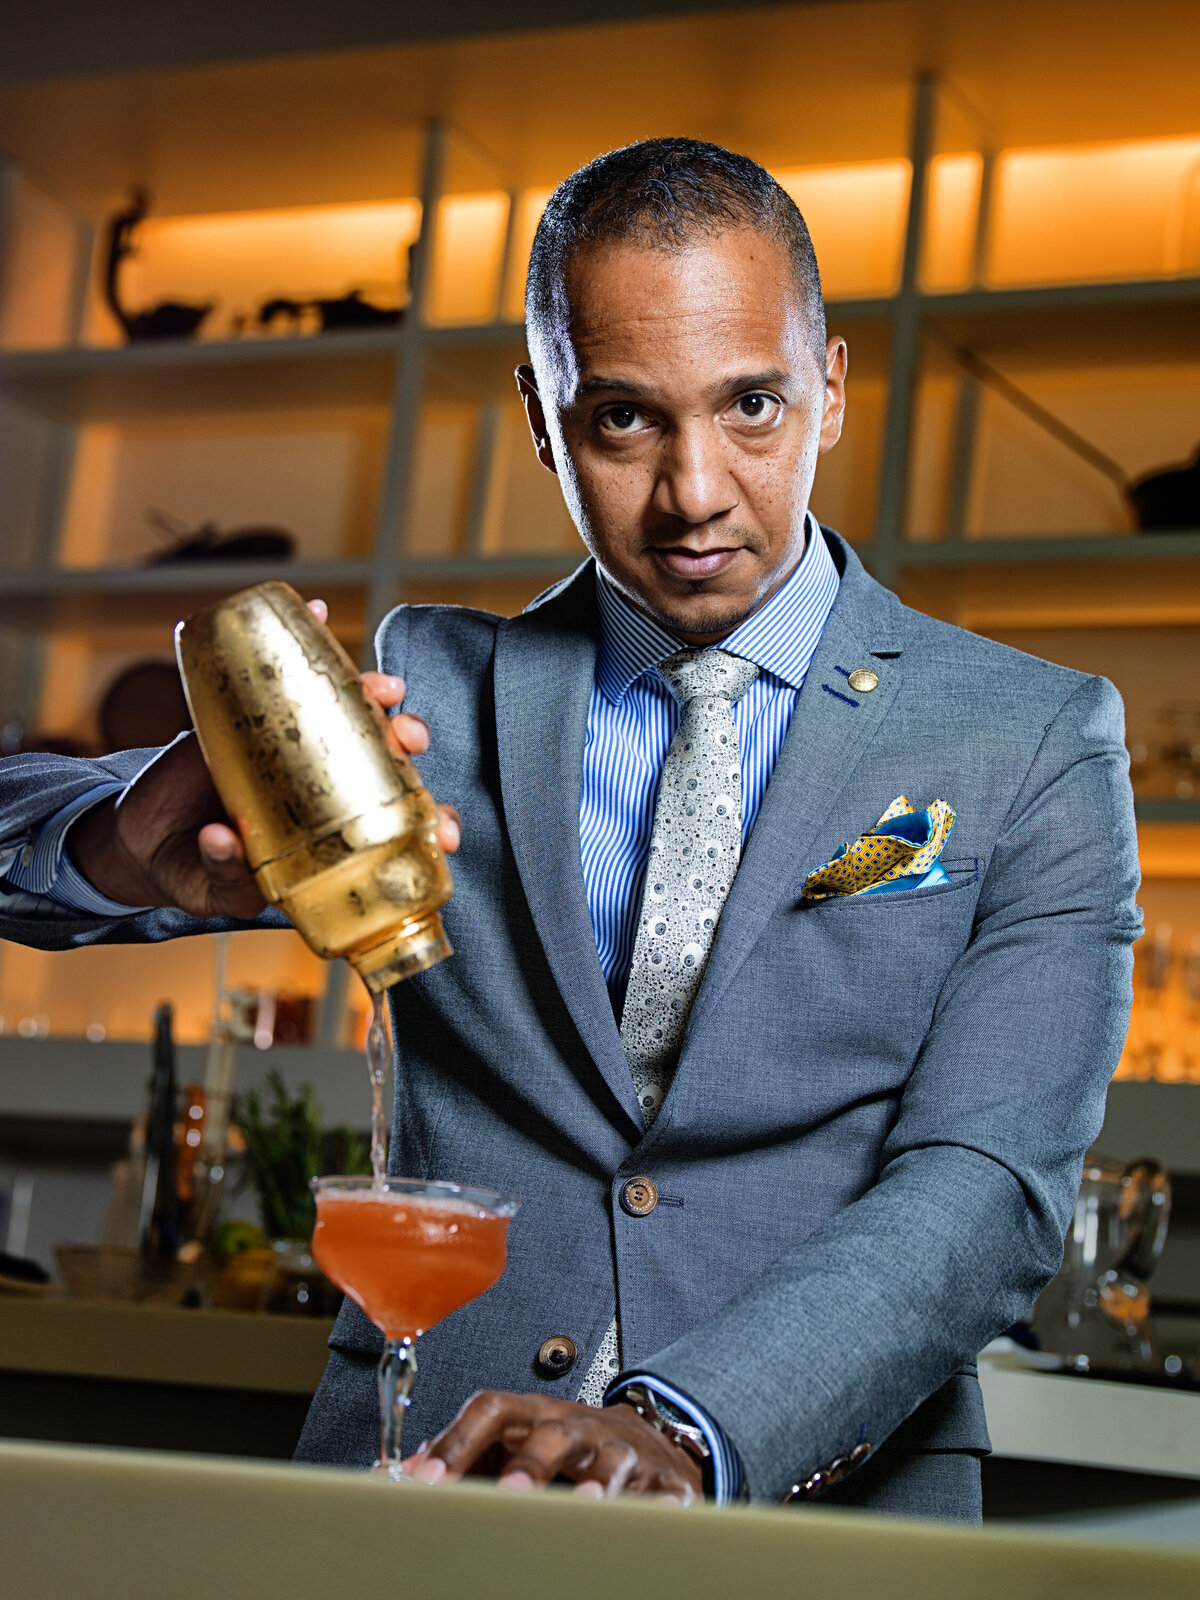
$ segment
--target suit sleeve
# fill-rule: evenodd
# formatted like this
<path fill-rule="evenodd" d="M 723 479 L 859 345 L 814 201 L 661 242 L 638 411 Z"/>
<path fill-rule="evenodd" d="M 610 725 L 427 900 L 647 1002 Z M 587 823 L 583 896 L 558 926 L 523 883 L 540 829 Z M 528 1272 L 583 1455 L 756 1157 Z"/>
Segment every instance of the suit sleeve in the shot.
<path fill-rule="evenodd" d="M 1085 679 L 1049 725 L 1006 819 L 983 883 L 970 942 L 948 974 L 871 1190 L 774 1264 L 713 1317 L 642 1365 L 701 1406 L 728 1434 L 742 1457 L 752 1498 L 772 1500 L 864 1437 L 875 1447 L 990 1340 L 1023 1315 L 1058 1268 L 1087 1148 L 1101 1128 L 1107 1086 L 1119 1058 L 1131 1004 L 1132 943 L 1139 935 L 1137 847 L 1120 697 L 1104 679 Z"/>
<path fill-rule="evenodd" d="M 8 876 L 23 853 L 36 841 L 45 823 L 83 795 L 115 781 L 126 786 L 162 752 L 144 748 L 90 760 L 43 754 L 11 756 L 0 761 L 0 938 L 52 952 L 95 943 L 144 943 L 197 934 L 252 928 L 289 926 L 281 914 L 270 907 L 253 923 L 227 919 L 200 919 L 170 908 L 154 908 L 132 915 L 98 915 L 80 911 L 23 889 Z"/>
<path fill-rule="evenodd" d="M 138 749 L 91 760 L 44 754 L 19 755 L 0 759 L 0 938 L 41 949 L 60 950 L 95 943 L 144 943 L 191 935 L 251 928 L 285 928 L 291 926 L 281 912 L 269 906 L 252 922 L 229 919 L 200 919 L 170 908 L 155 908 L 134 914 L 104 916 L 81 912 L 46 897 L 24 891 L 6 876 L 21 854 L 34 844 L 43 826 L 76 799 L 115 780 L 126 786 L 162 753 L 160 749 Z M 375 640 L 382 670 L 402 673 L 408 634 L 409 610 L 401 605 L 383 619 Z"/>

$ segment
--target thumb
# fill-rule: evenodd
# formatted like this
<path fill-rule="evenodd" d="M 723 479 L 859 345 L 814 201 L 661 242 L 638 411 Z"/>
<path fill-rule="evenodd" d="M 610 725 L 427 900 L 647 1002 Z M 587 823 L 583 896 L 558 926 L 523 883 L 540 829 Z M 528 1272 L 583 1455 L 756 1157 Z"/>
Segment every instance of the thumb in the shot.
<path fill-rule="evenodd" d="M 227 915 L 242 918 L 257 916 L 266 904 L 248 866 L 241 840 L 234 830 L 223 824 L 211 823 L 200 829 L 197 839 L 198 850 L 207 879 L 207 894 L 210 915 Z"/>

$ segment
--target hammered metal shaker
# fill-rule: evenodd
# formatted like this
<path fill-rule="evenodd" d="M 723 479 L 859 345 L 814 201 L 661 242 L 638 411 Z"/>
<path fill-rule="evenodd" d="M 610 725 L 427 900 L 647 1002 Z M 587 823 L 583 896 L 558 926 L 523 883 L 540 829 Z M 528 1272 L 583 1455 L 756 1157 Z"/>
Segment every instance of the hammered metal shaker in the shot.
<path fill-rule="evenodd" d="M 175 650 L 198 741 L 223 804 L 242 837 L 250 867 L 266 900 L 280 908 L 318 956 L 346 958 L 374 993 L 451 955 L 439 910 L 452 894 L 452 879 L 437 840 L 437 808 L 411 762 L 395 757 L 386 742 L 384 714 L 366 701 L 350 658 L 290 585 L 275 580 L 244 589 L 177 625 Z"/>

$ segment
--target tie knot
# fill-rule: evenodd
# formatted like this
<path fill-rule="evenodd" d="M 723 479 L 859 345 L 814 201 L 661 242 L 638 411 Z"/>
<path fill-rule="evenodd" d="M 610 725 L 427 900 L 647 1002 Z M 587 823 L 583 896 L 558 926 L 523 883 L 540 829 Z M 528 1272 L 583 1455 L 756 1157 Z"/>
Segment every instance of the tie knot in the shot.
<path fill-rule="evenodd" d="M 680 651 L 659 663 L 658 670 L 681 701 L 685 703 L 699 697 L 721 698 L 733 703 L 741 698 L 758 675 L 759 669 L 753 662 L 719 649 L 707 648 Z"/>

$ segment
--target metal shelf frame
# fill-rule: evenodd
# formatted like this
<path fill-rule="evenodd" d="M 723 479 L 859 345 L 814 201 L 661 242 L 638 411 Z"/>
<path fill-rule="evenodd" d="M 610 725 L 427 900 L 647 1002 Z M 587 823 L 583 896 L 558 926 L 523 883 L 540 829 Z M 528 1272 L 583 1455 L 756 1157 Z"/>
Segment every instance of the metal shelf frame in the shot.
<path fill-rule="evenodd" d="M 396 354 L 396 334 L 389 330 L 204 342 L 170 342 L 9 353 L 0 358 L 0 390 L 7 398 L 54 421 L 72 424 L 119 422 L 168 415 L 181 417 L 257 410 L 333 409 L 353 405 L 386 407 L 390 400 Z"/>
<path fill-rule="evenodd" d="M 167 623 L 212 595 L 281 574 L 306 593 L 334 597 L 359 619 L 360 659 L 371 665 L 376 624 L 411 586 L 517 580 L 549 583 L 573 570 L 584 550 L 488 557 L 479 550 L 498 433 L 498 399 L 453 362 L 456 353 L 478 352 L 494 361 L 524 349 L 524 326 L 503 316 L 505 288 L 521 265 L 514 259 L 516 199 L 513 195 L 492 319 L 459 327 L 432 324 L 427 313 L 441 199 L 446 192 L 451 128 L 438 122 L 427 129 L 420 187 L 422 225 L 413 254 L 410 310 L 394 330 L 245 341 L 0 353 L 0 395 L 50 422 L 51 444 L 41 478 L 31 563 L 22 569 L 0 565 L 0 623 L 21 640 L 5 713 L 28 717 L 36 705 L 43 666 L 43 633 L 57 629 L 101 632 L 124 625 Z M 385 409 L 391 420 L 369 554 L 357 559 L 297 562 L 282 570 L 245 563 L 188 567 L 65 569 L 57 565 L 60 532 L 71 484 L 80 427 L 154 416 L 234 416 L 255 410 L 343 410 L 354 407 Z M 948 537 L 931 543 L 904 538 L 914 411 L 926 326 L 967 321 L 1018 327 L 1020 317 L 1162 313 L 1200 307 L 1200 276 L 927 293 L 920 282 L 931 164 L 936 148 L 940 85 L 926 75 L 914 84 L 909 140 L 912 177 L 898 284 L 895 294 L 829 302 L 830 326 L 862 326 L 887 353 L 888 389 L 875 526 L 860 554 L 885 585 L 919 573 L 1093 565 L 1113 571 L 1129 561 L 1168 573 L 1200 557 L 1200 529 L 1155 536 L 962 537 L 979 395 L 973 379 L 960 380 Z M 458 384 L 481 405 L 467 527 L 460 550 L 436 557 L 408 555 L 416 443 L 421 407 L 432 380 Z M 981 137 L 984 173 L 975 241 L 976 282 L 984 259 L 994 161 L 985 132 Z M 1142 820 L 1196 823 L 1200 817 L 1195 802 L 1145 801 L 1137 809 Z M 9 237 L 11 188 L 0 168 L 0 247 Z M 85 274 L 78 271 L 70 326 L 78 339 L 86 289 Z M 327 1017 L 339 1005 L 342 974 L 332 972 Z"/>
<path fill-rule="evenodd" d="M 1200 798 L 1181 799 L 1167 798 L 1147 798 L 1135 801 L 1135 814 L 1139 822 L 1200 823 Z"/>

